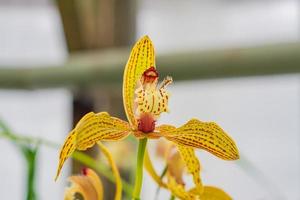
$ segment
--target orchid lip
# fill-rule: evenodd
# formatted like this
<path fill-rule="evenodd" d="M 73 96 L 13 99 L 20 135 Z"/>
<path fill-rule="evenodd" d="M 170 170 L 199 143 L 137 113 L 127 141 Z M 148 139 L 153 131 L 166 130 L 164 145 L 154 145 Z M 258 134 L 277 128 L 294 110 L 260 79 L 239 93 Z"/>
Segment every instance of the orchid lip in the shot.
<path fill-rule="evenodd" d="M 169 94 L 166 89 L 166 86 L 173 82 L 171 77 L 167 77 L 162 81 L 160 85 L 158 85 L 158 73 L 155 67 L 151 67 L 144 71 L 137 84 L 138 86 L 135 91 L 135 97 L 134 101 L 136 106 L 135 108 L 135 116 L 137 124 L 138 130 L 146 133 L 154 131 L 155 126 L 155 122 L 159 117 L 161 113 L 169 111 L 168 106 Z M 154 119 L 150 119 L 142 119 L 141 114 L 146 113 Z"/>

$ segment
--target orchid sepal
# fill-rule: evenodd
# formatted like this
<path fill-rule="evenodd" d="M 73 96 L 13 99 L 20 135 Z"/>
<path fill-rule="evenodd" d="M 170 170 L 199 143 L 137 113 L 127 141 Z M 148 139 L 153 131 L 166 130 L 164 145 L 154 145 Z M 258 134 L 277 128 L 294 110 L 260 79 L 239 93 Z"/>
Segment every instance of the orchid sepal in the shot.
<path fill-rule="evenodd" d="M 60 152 L 59 161 L 57 172 L 55 179 L 55 181 L 58 177 L 65 161 L 76 150 L 85 150 L 93 146 L 96 142 L 101 141 L 114 141 L 121 140 L 127 137 L 132 131 L 130 124 L 120 119 L 110 116 L 107 112 L 103 112 L 97 113 L 90 112 L 85 115 L 77 124 L 74 129 L 70 132 L 63 145 Z"/>
<path fill-rule="evenodd" d="M 235 160 L 239 158 L 239 152 L 237 147 L 233 139 L 219 126 L 213 122 L 203 122 L 197 119 L 192 119 L 182 126 L 178 128 L 170 125 L 162 125 L 157 127 L 156 131 L 160 132 L 161 135 L 167 139 L 177 144 L 182 145 L 188 147 L 198 148 L 203 149 L 222 159 L 227 160 Z"/>
<path fill-rule="evenodd" d="M 129 58 L 125 67 L 123 78 L 123 102 L 126 115 L 129 122 L 133 127 L 137 127 L 137 122 L 134 111 L 135 107 L 134 102 L 134 96 L 137 85 L 142 75 L 148 68 L 153 67 L 155 68 L 155 60 L 154 47 L 152 42 L 148 36 L 144 36 L 135 44 L 130 54 Z"/>

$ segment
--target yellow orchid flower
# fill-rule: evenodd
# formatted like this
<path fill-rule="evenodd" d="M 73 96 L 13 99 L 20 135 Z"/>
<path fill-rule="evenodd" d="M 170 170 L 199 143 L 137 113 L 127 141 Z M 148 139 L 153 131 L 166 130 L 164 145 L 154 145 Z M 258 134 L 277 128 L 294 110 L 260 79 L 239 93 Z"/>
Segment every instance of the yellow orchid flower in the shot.
<path fill-rule="evenodd" d="M 167 181 L 165 184 L 162 179 L 162 178 L 157 175 L 149 159 L 149 155 L 150 154 L 146 153 L 145 160 L 145 166 L 148 171 L 157 183 L 158 185 L 171 191 L 172 195 L 173 195 L 180 199 L 185 200 L 195 200 L 199 199 L 204 200 L 229 200 L 232 198 L 222 190 L 216 187 L 210 186 L 203 186 L 200 177 L 200 171 L 201 169 L 199 161 L 194 152 L 192 148 L 188 148 L 177 145 L 177 146 L 172 142 L 168 142 L 165 140 L 160 140 L 157 145 L 157 153 L 158 157 L 163 157 L 166 161 L 167 172 L 166 170 Z M 195 187 L 190 190 L 185 189 L 185 184 L 183 180 L 183 175 L 186 168 L 187 172 L 193 176 Z"/>
<path fill-rule="evenodd" d="M 101 180 L 98 176 L 92 169 L 86 168 L 82 170 L 82 175 L 78 175 L 69 177 L 69 180 L 71 184 L 65 191 L 64 200 L 74 200 L 78 199 L 97 200 L 102 200 L 103 198 L 103 186 Z"/>
<path fill-rule="evenodd" d="M 79 199 L 90 200 L 102 200 L 103 198 L 104 191 L 103 189 L 103 185 L 101 180 L 98 176 L 93 170 L 88 168 L 84 168 L 82 171 L 82 175 L 78 175 L 69 177 L 69 180 L 71 184 L 65 191 L 64 199 L 67 200 L 75 200 Z M 116 187 L 115 200 L 121 200 L 122 198 L 122 189 L 121 178 L 118 170 L 115 163 L 112 158 L 111 154 L 108 150 L 102 143 L 99 142 L 97 143 L 101 151 L 108 161 L 108 162 L 112 169 L 112 171 L 115 177 Z"/>
<path fill-rule="evenodd" d="M 172 77 L 166 77 L 158 86 L 158 80 L 159 76 L 156 69 L 154 48 L 152 42 L 148 36 L 143 36 L 135 45 L 132 50 L 124 71 L 123 82 L 123 102 L 128 121 L 127 122 L 112 116 L 105 112 L 96 113 L 90 112 L 83 117 L 69 134 L 61 150 L 59 158 L 59 163 L 56 178 L 58 177 L 61 169 L 65 161 L 75 150 L 85 150 L 91 147 L 98 141 L 112 141 L 124 139 L 130 134 L 134 134 L 139 139 L 138 158 L 137 162 L 136 181 L 133 198 L 138 200 L 141 190 L 143 161 L 147 138 L 154 139 L 164 137 L 178 145 L 183 149 L 187 148 L 187 151 L 193 151 L 192 147 L 203 149 L 225 160 L 233 160 L 238 159 L 239 155 L 238 150 L 233 140 L 216 124 L 212 122 L 203 122 L 196 119 L 192 119 L 182 126 L 178 128 L 168 125 L 156 126 L 156 123 L 161 113 L 168 111 L 168 106 L 169 94 L 166 87 L 172 82 Z M 193 162 L 188 165 L 192 166 Z"/>

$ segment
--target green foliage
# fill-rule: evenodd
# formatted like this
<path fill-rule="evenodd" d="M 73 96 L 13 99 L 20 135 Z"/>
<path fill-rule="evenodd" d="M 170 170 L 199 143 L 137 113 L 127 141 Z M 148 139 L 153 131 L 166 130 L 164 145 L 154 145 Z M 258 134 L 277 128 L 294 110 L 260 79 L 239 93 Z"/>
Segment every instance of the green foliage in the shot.
<path fill-rule="evenodd" d="M 36 161 L 39 144 L 39 142 L 35 142 L 35 144 L 28 143 L 24 142 L 20 142 L 18 136 L 13 134 L 7 126 L 1 121 L 0 122 L 0 127 L 1 133 L 0 131 L 0 136 L 6 137 L 8 139 L 18 148 L 20 152 L 23 156 L 26 162 L 26 167 L 27 171 L 26 175 L 27 181 L 26 187 L 27 185 L 26 194 L 26 200 L 36 200 L 37 196 L 35 184 L 36 170 Z"/>

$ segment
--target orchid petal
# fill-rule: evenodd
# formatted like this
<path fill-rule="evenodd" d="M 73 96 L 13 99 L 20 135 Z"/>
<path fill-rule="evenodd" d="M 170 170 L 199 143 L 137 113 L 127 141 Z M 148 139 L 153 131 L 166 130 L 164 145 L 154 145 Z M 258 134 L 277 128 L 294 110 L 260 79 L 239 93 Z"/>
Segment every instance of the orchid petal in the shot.
<path fill-rule="evenodd" d="M 191 192 L 186 191 L 183 185 L 177 183 L 174 177 L 173 177 L 169 174 L 167 174 L 168 181 L 167 185 L 169 190 L 170 190 L 172 194 L 180 199 L 185 200 L 194 200 L 196 199 L 196 195 Z"/>
<path fill-rule="evenodd" d="M 59 157 L 59 162 L 55 179 L 56 181 L 58 177 L 63 166 L 63 165 L 68 157 L 70 157 L 73 152 L 75 151 L 76 147 L 76 142 L 75 144 L 76 137 L 76 133 L 73 129 L 69 134 L 65 141 L 63 146 L 62 146 Z"/>
<path fill-rule="evenodd" d="M 100 199 L 103 199 L 103 194 L 104 194 L 102 181 L 101 180 L 95 171 L 91 170 L 93 169 L 86 168 L 85 170 L 84 168 L 85 174 L 86 176 L 90 178 L 90 180 L 94 186 L 95 189 L 98 195 L 99 200 Z"/>
<path fill-rule="evenodd" d="M 201 196 L 201 200 L 232 200 L 232 198 L 225 192 L 221 189 L 216 187 L 210 186 L 206 186 L 205 185 L 204 190 Z"/>
<path fill-rule="evenodd" d="M 154 48 L 152 42 L 148 36 L 144 36 L 136 43 L 132 50 L 124 71 L 123 84 L 123 102 L 125 110 L 128 120 L 132 126 L 137 127 L 137 122 L 134 115 L 134 94 L 138 81 L 141 77 L 144 71 L 151 67 L 155 67 L 155 59 Z"/>
<path fill-rule="evenodd" d="M 69 186 L 65 191 L 64 199 L 67 200 L 74 200 L 78 196 L 82 197 L 83 199 L 96 200 L 102 200 L 103 198 L 103 186 L 101 181 L 97 174 L 92 170 L 88 168 L 87 168 L 85 169 L 84 170 L 84 175 L 80 175 L 74 176 L 69 177 L 69 181 L 71 182 L 70 188 Z"/>
<path fill-rule="evenodd" d="M 173 82 L 172 78 L 168 76 L 163 81 L 160 85 L 158 90 L 156 87 L 152 88 L 149 88 L 145 89 L 142 84 L 139 88 L 137 88 L 135 92 L 136 96 L 135 102 L 137 103 L 137 112 L 140 113 L 150 113 L 157 118 L 164 112 L 169 112 L 168 103 L 170 94 L 166 89 L 167 86 Z"/>
<path fill-rule="evenodd" d="M 201 194 L 203 191 L 203 187 L 202 182 L 200 176 L 200 163 L 197 157 L 196 156 L 193 148 L 184 146 L 182 145 L 177 145 L 178 149 L 180 153 L 181 157 L 185 163 L 186 166 L 189 173 L 192 174 L 195 185 L 196 186 L 197 194 Z"/>
<path fill-rule="evenodd" d="M 108 161 L 110 166 L 111 166 L 113 173 L 115 177 L 116 190 L 115 199 L 116 200 L 121 200 L 122 198 L 122 184 L 120 175 L 116 164 L 113 159 L 111 154 L 107 148 L 101 142 L 97 142 L 98 145 L 103 154 L 105 155 Z"/>
<path fill-rule="evenodd" d="M 185 184 L 183 180 L 183 172 L 185 171 L 186 165 L 185 167 L 185 163 L 182 158 L 182 157 L 174 144 L 170 143 L 172 145 L 169 145 L 168 149 L 165 155 L 167 164 L 167 170 L 168 174 L 174 178 L 177 183 L 183 185 Z"/>
<path fill-rule="evenodd" d="M 66 160 L 76 149 L 81 150 L 85 150 L 91 147 L 98 141 L 111 141 L 120 140 L 128 136 L 131 131 L 128 123 L 117 118 L 111 117 L 108 113 L 104 112 L 98 113 L 97 114 L 90 112 L 83 117 L 78 123 L 74 129 L 70 132 L 60 152 L 59 163 L 57 173 L 55 180 L 58 178 L 61 169 L 63 165 Z"/>
<path fill-rule="evenodd" d="M 235 160 L 239 158 L 238 150 L 235 143 L 231 137 L 226 134 L 216 123 L 212 122 L 202 122 L 196 119 L 192 119 L 182 126 L 178 128 L 168 125 L 163 125 L 156 128 L 157 131 L 167 139 L 174 142 L 174 143 L 190 147 L 200 148 L 205 150 L 224 160 Z"/>
<path fill-rule="evenodd" d="M 96 114 L 92 112 L 90 112 L 83 117 L 75 128 L 75 130 L 77 133 L 76 141 L 76 145 L 77 149 L 81 150 L 85 150 L 91 147 L 98 141 L 115 141 L 123 139 L 128 136 L 131 130 L 128 123 L 120 119 L 111 116 L 106 112 L 101 112 Z"/>

